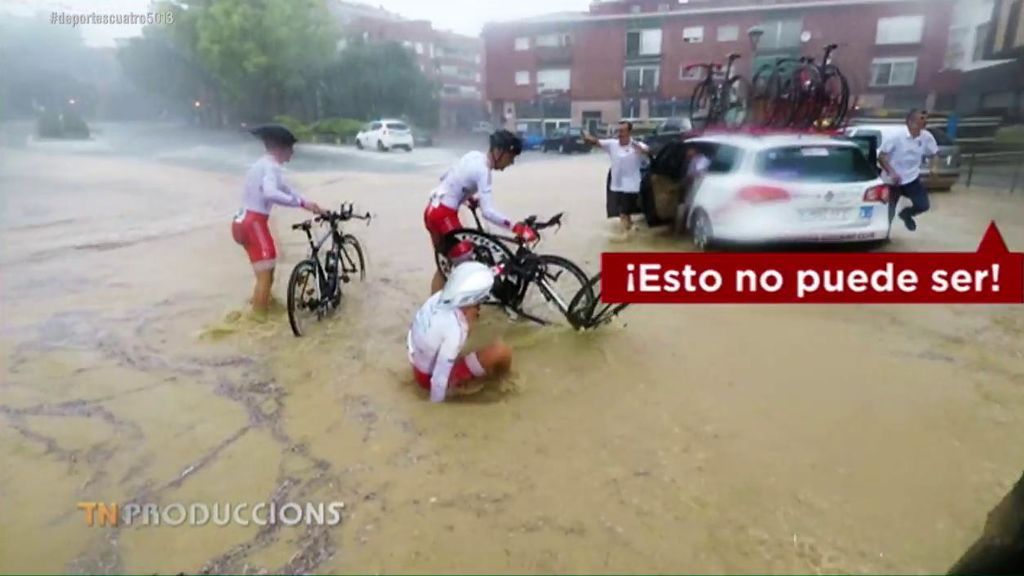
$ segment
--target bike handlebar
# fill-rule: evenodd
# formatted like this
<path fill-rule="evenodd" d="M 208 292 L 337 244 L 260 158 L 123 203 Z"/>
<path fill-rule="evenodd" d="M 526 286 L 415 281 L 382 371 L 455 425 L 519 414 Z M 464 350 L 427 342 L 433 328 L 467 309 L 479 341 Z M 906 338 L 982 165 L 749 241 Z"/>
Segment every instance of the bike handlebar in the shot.
<path fill-rule="evenodd" d="M 313 222 L 320 223 L 331 223 L 347 221 L 353 219 L 365 220 L 368 226 L 373 217 L 369 211 L 364 214 L 354 214 L 354 205 L 351 203 L 342 203 L 338 211 L 327 211 L 317 216 L 312 220 L 308 220 L 292 225 L 292 230 L 309 230 Z"/>
<path fill-rule="evenodd" d="M 524 220 L 525 224 L 536 231 L 538 231 L 555 226 L 560 228 L 562 224 L 562 219 L 564 216 L 564 212 L 560 212 L 544 222 L 537 222 L 537 215 L 532 215 Z"/>

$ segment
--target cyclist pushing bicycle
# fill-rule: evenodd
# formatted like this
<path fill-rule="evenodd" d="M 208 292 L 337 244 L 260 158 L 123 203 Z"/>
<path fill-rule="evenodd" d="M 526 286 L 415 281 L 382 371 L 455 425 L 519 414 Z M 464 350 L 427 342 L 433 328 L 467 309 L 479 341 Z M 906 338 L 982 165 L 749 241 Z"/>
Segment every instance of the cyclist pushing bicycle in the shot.
<path fill-rule="evenodd" d="M 536 238 L 536 232 L 522 222 L 514 223 L 496 208 L 492 199 L 491 170 L 501 171 L 513 164 L 516 158 L 522 151 L 522 142 L 520 138 L 508 130 L 498 130 L 490 136 L 490 145 L 487 154 L 476 151 L 465 154 L 443 175 L 438 186 L 432 191 L 430 201 L 424 213 L 424 223 L 430 235 L 435 251 L 440 249 L 442 240 L 446 234 L 463 227 L 458 215 L 459 207 L 465 203 L 473 208 L 478 203 L 485 219 L 498 226 L 510 230 L 517 236 L 528 240 Z M 473 247 L 466 242 L 461 242 L 449 251 L 448 255 L 455 263 L 470 258 Z M 431 293 L 439 292 L 444 284 L 444 279 L 439 269 L 434 271 Z"/>

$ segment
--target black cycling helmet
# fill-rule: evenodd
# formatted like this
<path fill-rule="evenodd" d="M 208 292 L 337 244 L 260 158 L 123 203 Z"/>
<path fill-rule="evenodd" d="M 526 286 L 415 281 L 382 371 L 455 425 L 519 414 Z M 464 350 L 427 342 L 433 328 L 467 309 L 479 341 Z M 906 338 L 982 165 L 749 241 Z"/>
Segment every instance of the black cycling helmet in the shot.
<path fill-rule="evenodd" d="M 298 140 L 290 130 L 283 125 L 275 124 L 266 124 L 253 129 L 251 133 L 259 138 L 266 144 L 287 147 L 293 146 Z"/>
<path fill-rule="evenodd" d="M 522 152 L 523 146 L 521 138 L 509 130 L 501 129 L 490 135 L 490 149 L 504 150 L 511 152 L 514 156 L 518 156 Z"/>

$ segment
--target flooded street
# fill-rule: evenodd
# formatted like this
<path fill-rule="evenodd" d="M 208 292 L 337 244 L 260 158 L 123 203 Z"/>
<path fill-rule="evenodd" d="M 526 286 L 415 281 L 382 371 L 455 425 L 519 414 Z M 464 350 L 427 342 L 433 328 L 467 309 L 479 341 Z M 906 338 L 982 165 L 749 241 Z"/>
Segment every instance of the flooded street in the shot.
<path fill-rule="evenodd" d="M 347 285 L 342 309 L 300 340 L 292 336 L 283 310 L 261 323 L 243 313 L 253 280 L 247 259 L 228 233 L 246 167 L 260 155 L 259 143 L 241 135 L 197 133 L 168 126 L 109 126 L 90 143 L 33 143 L 8 125 L 0 149 L 0 354 L 0 500 L 6 503 L 0 533 L 0 571 L 104 573 L 257 572 L 493 572 L 939 573 L 946 570 L 979 534 L 987 513 L 1020 475 L 1024 460 L 1024 313 L 1021 306 L 632 306 L 612 325 L 586 334 L 513 322 L 487 308 L 473 340 L 502 336 L 515 350 L 513 373 L 472 399 L 433 406 L 411 379 L 404 340 L 412 314 L 427 297 L 434 262 L 421 214 L 429 191 L 459 150 L 440 148 L 388 154 L 299 146 L 289 177 L 294 186 L 326 208 L 348 200 L 377 218 L 346 225 L 368 251 L 367 279 Z M 625 243 L 604 215 L 604 155 L 561 157 L 530 152 L 514 168 L 494 176 L 497 202 L 510 215 L 570 213 L 561 232 L 547 235 L 539 251 L 568 256 L 593 275 L 603 252 L 690 250 L 689 241 L 647 228 Z M 336 527 L 87 527 L 76 502 L 157 502 L 345 501 L 344 521 Z M 890 251 L 973 251 L 993 217 L 1012 251 L 1024 250 L 1024 196 L 977 189 L 936 195 L 915 236 L 899 228 Z M 289 228 L 307 215 L 279 207 L 270 219 L 280 254 L 274 295 L 283 302 L 290 268 L 306 254 L 305 237 Z"/>

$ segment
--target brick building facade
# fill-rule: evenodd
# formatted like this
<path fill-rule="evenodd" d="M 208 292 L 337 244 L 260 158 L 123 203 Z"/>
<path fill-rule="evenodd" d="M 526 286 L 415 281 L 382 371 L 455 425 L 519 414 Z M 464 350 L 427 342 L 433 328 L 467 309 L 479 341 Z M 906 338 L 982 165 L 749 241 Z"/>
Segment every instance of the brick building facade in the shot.
<path fill-rule="evenodd" d="M 587 13 L 566 13 L 486 26 L 483 34 L 486 66 L 485 93 L 496 123 L 545 125 L 546 131 L 559 124 L 607 123 L 622 118 L 656 118 L 685 114 L 698 77 L 683 71 L 688 64 L 711 61 L 722 62 L 730 51 L 741 54 L 736 70 L 750 78 L 756 66 L 782 56 L 813 55 L 820 58 L 824 45 L 834 42 L 840 46 L 833 61 L 845 72 L 853 94 L 862 106 L 894 108 L 930 105 L 936 100 L 935 81 L 945 59 L 953 0 L 689 0 L 622 0 L 595 2 Z M 747 32 L 755 26 L 765 31 L 755 52 Z"/>
<path fill-rule="evenodd" d="M 440 128 L 445 131 L 467 130 L 476 122 L 485 118 L 485 108 L 483 97 L 483 44 L 480 39 L 434 29 L 430 21 L 406 19 L 397 14 L 362 4 L 336 0 L 328 4 L 332 14 L 347 32 L 358 35 L 369 42 L 399 42 L 413 52 L 421 71 L 438 86 L 440 103 Z"/>

